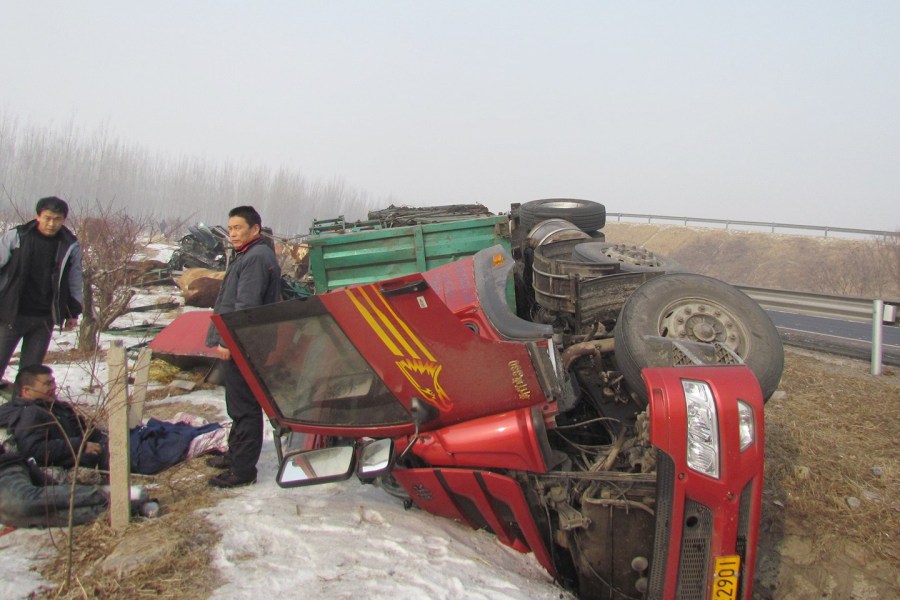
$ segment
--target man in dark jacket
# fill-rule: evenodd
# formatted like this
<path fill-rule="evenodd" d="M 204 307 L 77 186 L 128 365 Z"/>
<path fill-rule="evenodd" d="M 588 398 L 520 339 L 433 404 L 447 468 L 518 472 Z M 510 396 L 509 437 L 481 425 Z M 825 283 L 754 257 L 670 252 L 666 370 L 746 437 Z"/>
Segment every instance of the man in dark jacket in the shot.
<path fill-rule="evenodd" d="M 17 346 L 22 341 L 19 367 L 43 363 L 50 341 L 54 325 L 74 330 L 82 310 L 83 292 L 82 253 L 77 238 L 64 224 L 68 214 L 68 205 L 58 197 L 46 197 L 37 202 L 35 219 L 5 232 L 0 239 L 0 377 L 2 377 Z"/>
<path fill-rule="evenodd" d="M 39 466 L 55 466 L 68 468 L 73 467 L 80 450 L 79 465 L 83 467 L 107 469 L 109 463 L 107 435 L 87 420 L 69 403 L 58 399 L 56 395 L 57 388 L 52 369 L 44 365 L 32 365 L 19 370 L 16 380 L 14 398 L 0 407 L 0 426 L 12 431 L 19 455 L 34 459 Z M 151 418 L 147 424 L 131 429 L 129 437 L 131 472 L 145 474 L 155 474 L 185 459 L 194 438 L 222 427 L 217 423 L 195 426 L 184 423 L 171 423 Z"/>
<path fill-rule="evenodd" d="M 73 467 L 80 448 L 84 445 L 79 463 L 82 467 L 108 469 L 108 440 L 106 435 L 88 422 L 67 402 L 58 399 L 56 382 L 51 368 L 44 365 L 32 365 L 20 369 L 15 381 L 15 392 L 12 400 L 0 408 L 0 425 L 7 426 L 13 431 L 20 456 L 35 458 L 39 466 Z"/>
<path fill-rule="evenodd" d="M 214 307 L 214 313 L 221 314 L 280 301 L 281 272 L 274 251 L 261 236 L 261 217 L 252 206 L 239 206 L 229 212 L 228 233 L 235 252 L 235 258 L 230 262 Z M 211 324 L 207 336 L 207 346 L 215 347 L 224 372 L 226 409 L 233 423 L 228 438 L 229 449 L 226 454 L 211 458 L 207 462 L 210 466 L 227 470 L 210 479 L 210 485 L 217 487 L 235 487 L 255 483 L 257 472 L 256 466 L 261 452 L 263 436 L 262 410 L 215 327 Z"/>

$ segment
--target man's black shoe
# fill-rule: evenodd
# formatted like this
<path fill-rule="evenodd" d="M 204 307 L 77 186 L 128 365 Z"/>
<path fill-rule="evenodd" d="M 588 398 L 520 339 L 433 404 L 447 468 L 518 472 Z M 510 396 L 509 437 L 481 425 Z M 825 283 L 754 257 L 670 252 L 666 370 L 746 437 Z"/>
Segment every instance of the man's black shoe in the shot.
<path fill-rule="evenodd" d="M 231 467 L 232 463 L 231 457 L 227 454 L 223 454 L 221 455 L 215 455 L 207 458 L 205 462 L 207 466 L 217 469 L 227 469 Z"/>
<path fill-rule="evenodd" d="M 252 484 L 256 483 L 256 477 L 254 476 L 250 478 L 241 478 L 236 475 L 230 470 L 229 470 L 212 477 L 209 481 L 209 485 L 213 487 L 224 488 L 233 488 Z"/>

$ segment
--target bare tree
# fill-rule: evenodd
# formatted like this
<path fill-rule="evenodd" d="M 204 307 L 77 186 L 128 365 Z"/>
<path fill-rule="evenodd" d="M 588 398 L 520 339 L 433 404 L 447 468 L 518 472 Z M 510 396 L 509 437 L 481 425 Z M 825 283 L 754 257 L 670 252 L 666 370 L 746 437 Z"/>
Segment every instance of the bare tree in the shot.
<path fill-rule="evenodd" d="M 75 228 L 83 250 L 84 292 L 83 318 L 78 337 L 78 350 L 91 353 L 97 349 L 100 333 L 109 327 L 114 320 L 127 312 L 128 305 L 135 292 L 132 287 L 140 275 L 129 267 L 142 246 L 141 241 L 150 229 L 146 219 L 133 217 L 120 210 L 116 211 L 108 204 L 98 206 L 94 212 L 96 216 L 85 217 L 75 222 Z"/>

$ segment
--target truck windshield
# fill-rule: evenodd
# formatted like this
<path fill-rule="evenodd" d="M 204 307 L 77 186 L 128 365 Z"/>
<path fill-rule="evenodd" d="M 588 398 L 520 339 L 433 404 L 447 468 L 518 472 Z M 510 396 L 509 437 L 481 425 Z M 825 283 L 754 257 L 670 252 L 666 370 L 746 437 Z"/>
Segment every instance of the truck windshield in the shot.
<path fill-rule="evenodd" d="M 287 302 L 254 309 L 252 320 L 245 319 L 240 312 L 222 316 L 241 347 L 244 356 L 257 376 L 270 402 L 286 421 L 327 426 L 371 426 L 403 424 L 411 421 L 409 413 L 369 366 L 331 316 L 314 297 L 306 301 Z"/>

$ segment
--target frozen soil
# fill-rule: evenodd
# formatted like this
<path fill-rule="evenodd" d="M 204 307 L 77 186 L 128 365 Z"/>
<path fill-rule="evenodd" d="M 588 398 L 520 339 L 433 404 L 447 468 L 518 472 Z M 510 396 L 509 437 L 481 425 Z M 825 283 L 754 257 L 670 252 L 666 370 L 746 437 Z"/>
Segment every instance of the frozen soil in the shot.
<path fill-rule="evenodd" d="M 900 372 L 889 370 L 877 378 L 869 374 L 869 363 L 787 348 L 786 367 L 780 390 L 766 405 L 766 471 L 755 595 L 759 599 L 855 599 L 900 598 L 900 460 Z"/>

